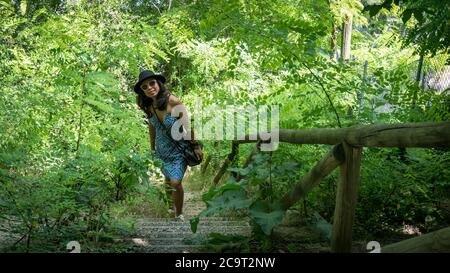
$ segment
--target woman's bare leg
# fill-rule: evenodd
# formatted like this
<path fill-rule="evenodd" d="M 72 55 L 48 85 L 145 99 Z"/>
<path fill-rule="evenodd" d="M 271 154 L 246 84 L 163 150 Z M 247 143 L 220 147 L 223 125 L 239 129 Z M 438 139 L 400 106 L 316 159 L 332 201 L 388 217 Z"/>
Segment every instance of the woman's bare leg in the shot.
<path fill-rule="evenodd" d="M 176 216 L 178 216 L 183 213 L 182 212 L 184 199 L 184 191 L 182 186 L 181 181 L 177 180 L 171 180 L 170 183 L 173 189 L 172 193 L 172 197 L 174 201 Z"/>
<path fill-rule="evenodd" d="M 171 185 L 170 179 L 169 178 L 165 178 L 165 191 L 169 207 L 169 209 L 173 209 L 174 208 L 173 204 L 173 200 L 172 195 L 174 190 Z"/>

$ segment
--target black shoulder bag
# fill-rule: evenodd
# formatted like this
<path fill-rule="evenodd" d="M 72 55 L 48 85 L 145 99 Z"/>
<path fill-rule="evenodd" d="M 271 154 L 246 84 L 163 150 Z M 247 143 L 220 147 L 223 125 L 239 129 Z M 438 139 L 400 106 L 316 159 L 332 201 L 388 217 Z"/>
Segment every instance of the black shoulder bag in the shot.
<path fill-rule="evenodd" d="M 202 161 L 202 159 L 199 160 L 194 152 L 195 148 L 199 147 L 201 150 L 203 147 L 202 143 L 198 140 L 195 144 L 190 141 L 183 139 L 182 139 L 178 141 L 173 139 L 170 132 L 171 131 L 171 127 L 167 128 L 165 126 L 159 119 L 156 113 L 155 109 L 152 104 L 153 109 L 157 119 L 164 129 L 165 134 L 171 139 L 173 140 L 179 150 L 182 154 L 188 166 L 194 166 L 199 165 Z"/>

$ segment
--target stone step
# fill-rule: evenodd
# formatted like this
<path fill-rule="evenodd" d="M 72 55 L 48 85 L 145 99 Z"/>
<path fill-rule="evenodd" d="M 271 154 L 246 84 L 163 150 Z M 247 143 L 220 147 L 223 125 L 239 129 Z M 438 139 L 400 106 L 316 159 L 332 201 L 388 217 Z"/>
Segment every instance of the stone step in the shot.
<path fill-rule="evenodd" d="M 206 240 L 209 234 L 214 233 L 220 233 L 226 235 L 235 235 L 250 236 L 252 231 L 249 218 L 235 217 L 231 214 L 220 214 L 209 217 L 201 217 L 195 234 L 191 232 L 190 219 L 199 215 L 206 208 L 206 204 L 201 200 L 201 194 L 189 192 L 185 192 L 185 200 L 183 208 L 183 213 L 185 217 L 184 222 L 174 218 L 146 218 L 136 219 L 137 235 L 141 238 L 134 238 L 142 248 L 140 251 L 150 253 L 183 253 L 196 252 Z"/>
<path fill-rule="evenodd" d="M 139 222 L 139 226 L 182 226 L 187 225 L 185 226 L 190 226 L 190 222 L 189 221 L 181 222 L 176 220 L 168 219 L 156 219 L 154 220 L 148 219 L 145 221 Z M 237 220 L 200 220 L 198 224 L 199 227 L 202 226 L 249 226 L 248 222 Z"/>
<path fill-rule="evenodd" d="M 189 204 L 184 203 L 183 206 L 183 210 L 184 212 L 191 211 L 201 211 L 207 208 L 205 207 L 207 206 L 201 206 L 197 205 Z"/>
<path fill-rule="evenodd" d="M 250 218 L 227 217 L 215 216 L 211 216 L 209 217 L 201 217 L 199 218 L 200 222 L 217 221 L 240 221 L 248 223 L 250 220 Z M 173 218 L 138 218 L 134 220 L 137 224 L 148 222 L 158 222 L 162 221 L 173 222 L 182 222 L 177 219 Z M 190 218 L 185 215 L 185 222 L 189 222 Z"/>
<path fill-rule="evenodd" d="M 184 206 L 183 211 L 183 213 L 186 214 L 197 214 L 202 212 L 205 208 L 194 208 L 186 209 Z"/>
<path fill-rule="evenodd" d="M 200 246 L 185 245 L 182 244 L 178 245 L 168 245 L 170 246 L 164 245 L 153 245 L 149 247 L 144 248 L 142 252 L 151 253 L 190 253 L 198 251 L 199 247 Z"/>
<path fill-rule="evenodd" d="M 153 233 L 171 232 L 175 233 L 184 232 L 191 232 L 191 228 L 187 226 L 148 226 L 143 228 L 142 227 L 137 229 L 138 234 Z M 199 226 L 196 233 L 226 233 L 224 234 L 231 233 L 246 233 L 251 228 L 246 226 L 224 227 L 215 227 L 215 228 L 204 226 Z"/>
<path fill-rule="evenodd" d="M 201 245 L 201 242 L 205 240 L 206 240 L 206 236 L 204 240 L 192 240 L 184 238 L 165 238 L 153 239 L 149 240 L 149 244 L 150 246 L 161 245 L 169 246 L 170 245 L 185 245 L 196 246 Z"/>
<path fill-rule="evenodd" d="M 214 233 L 212 232 L 198 232 L 194 234 L 191 232 L 160 232 L 156 233 L 147 233 L 137 234 L 142 238 L 146 240 L 160 239 L 167 238 L 186 238 L 190 239 L 198 236 L 199 237 L 205 237 L 209 234 Z M 244 231 L 236 233 L 232 233 L 228 235 L 232 235 L 231 234 L 237 235 L 250 236 L 251 232 L 250 230 L 248 231 Z"/>
<path fill-rule="evenodd" d="M 183 207 L 185 209 L 192 209 L 194 208 L 199 209 L 205 209 L 206 207 L 206 205 L 200 204 L 197 202 L 184 202 Z"/>

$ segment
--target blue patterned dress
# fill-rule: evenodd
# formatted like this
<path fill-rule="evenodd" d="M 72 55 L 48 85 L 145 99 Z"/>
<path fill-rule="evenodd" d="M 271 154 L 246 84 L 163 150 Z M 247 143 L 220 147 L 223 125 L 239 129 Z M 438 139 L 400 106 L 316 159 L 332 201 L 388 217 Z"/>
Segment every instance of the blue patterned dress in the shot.
<path fill-rule="evenodd" d="M 170 136 L 170 130 L 173 124 L 177 119 L 177 118 L 171 116 L 170 113 L 166 113 L 162 123 L 158 119 L 157 115 L 153 114 L 150 121 L 155 128 L 156 132 L 156 154 L 163 162 L 162 172 L 166 178 L 173 180 L 175 179 L 181 181 L 183 177 L 187 167 L 187 165 L 183 156 L 183 155 L 174 141 Z M 167 129 L 169 133 L 165 133 Z"/>

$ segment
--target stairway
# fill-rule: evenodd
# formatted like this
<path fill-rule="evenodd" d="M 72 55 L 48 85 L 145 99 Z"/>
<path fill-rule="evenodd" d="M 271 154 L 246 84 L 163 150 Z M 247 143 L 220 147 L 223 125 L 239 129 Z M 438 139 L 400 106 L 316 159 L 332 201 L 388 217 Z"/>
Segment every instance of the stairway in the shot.
<path fill-rule="evenodd" d="M 200 251 L 201 242 L 205 240 L 208 234 L 213 233 L 219 233 L 227 235 L 239 235 L 250 236 L 251 232 L 251 228 L 247 220 L 225 217 L 204 217 L 200 219 L 196 234 L 192 233 L 189 220 L 200 213 L 205 207 L 200 195 L 192 192 L 185 192 L 184 211 L 185 220 L 183 221 L 177 219 L 167 218 L 145 218 L 137 219 L 136 223 L 137 227 L 137 238 L 132 239 L 136 244 L 141 245 L 137 252 L 156 253 L 188 253 Z"/>

